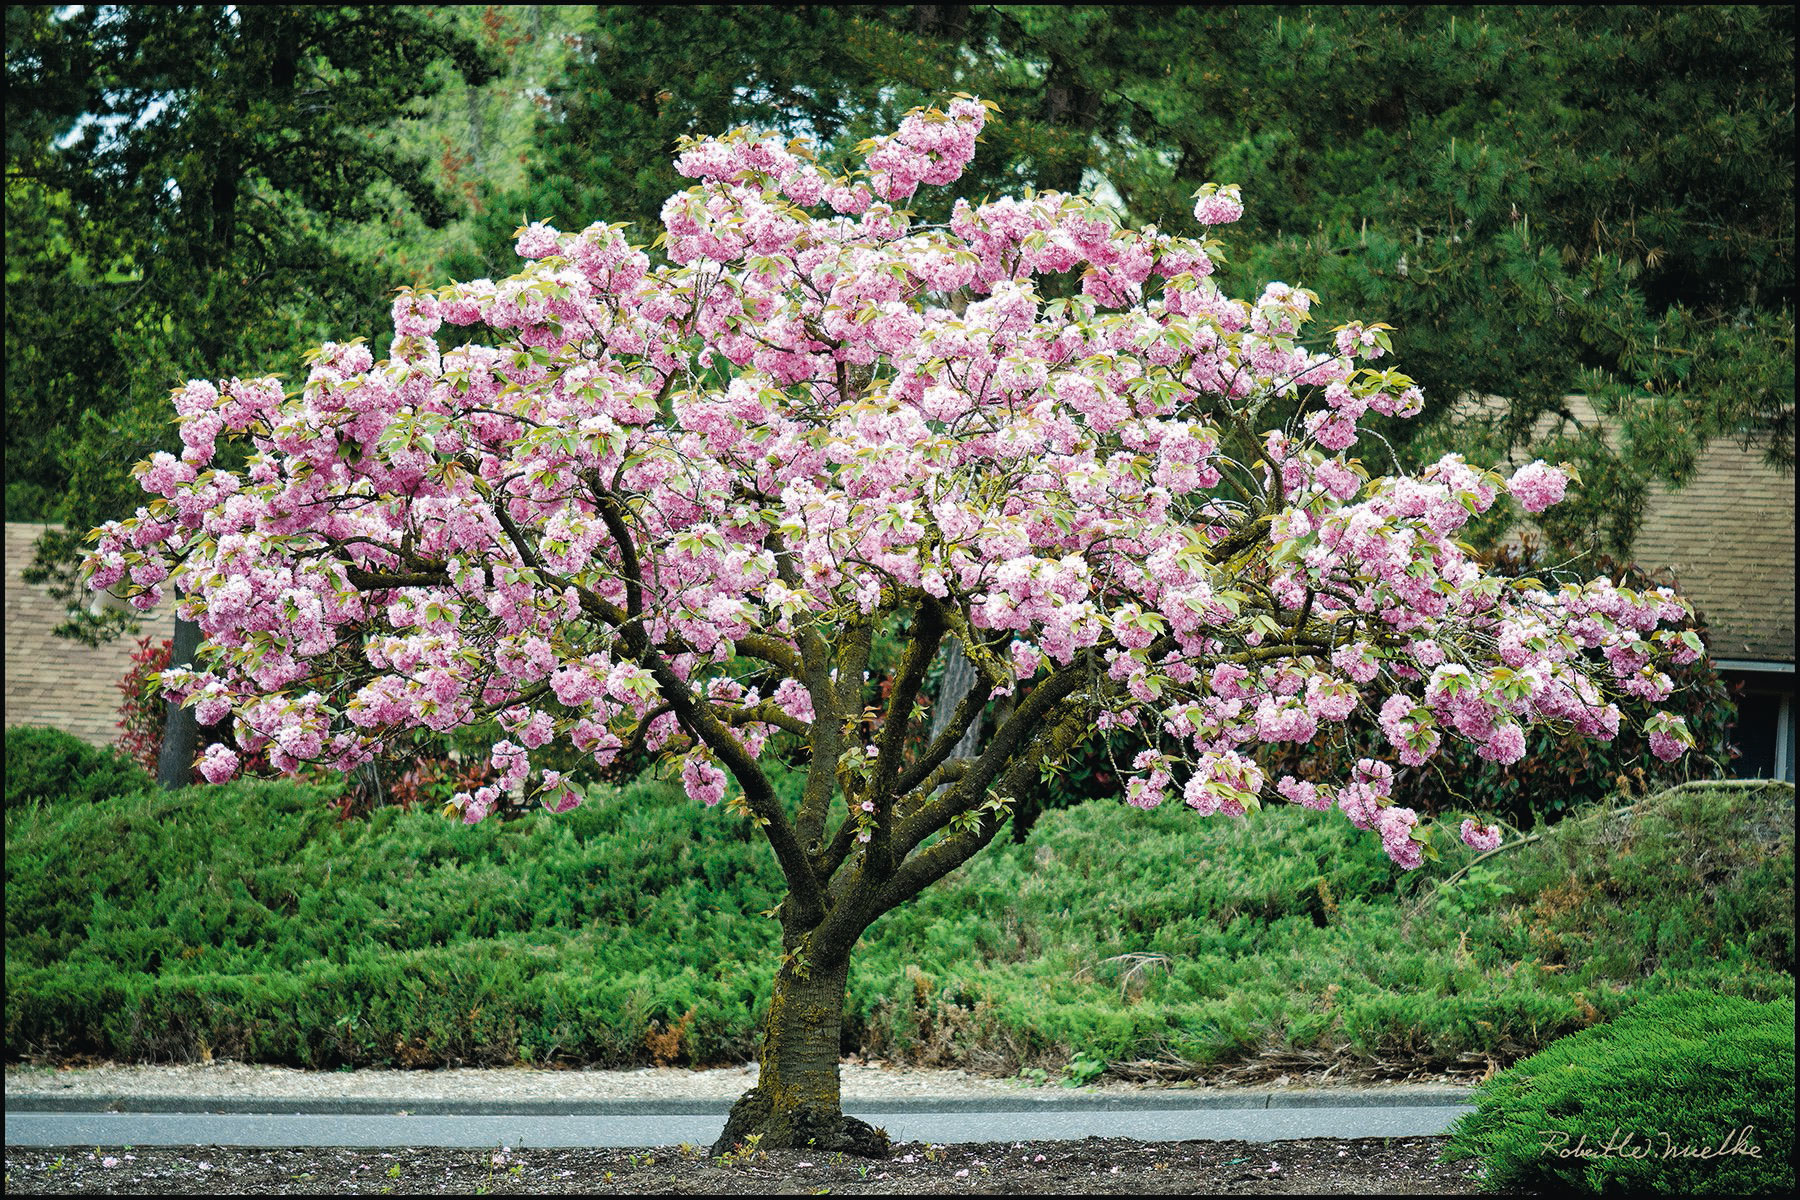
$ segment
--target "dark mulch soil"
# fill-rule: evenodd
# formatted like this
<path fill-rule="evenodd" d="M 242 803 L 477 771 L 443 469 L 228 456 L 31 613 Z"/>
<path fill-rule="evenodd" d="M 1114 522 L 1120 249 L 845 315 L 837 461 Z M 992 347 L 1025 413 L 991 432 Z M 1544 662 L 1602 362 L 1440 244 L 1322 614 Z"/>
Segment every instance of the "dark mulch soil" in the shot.
<path fill-rule="evenodd" d="M 696 1149 L 614 1150 L 310 1149 L 175 1148 L 53 1149 L 6 1147 L 7 1193 L 124 1194 L 294 1194 L 361 1195 L 437 1193 L 486 1194 L 1132 1194 L 1234 1193 L 1269 1194 L 1481 1194 L 1478 1165 L 1436 1161 L 1447 1139 L 1440 1138 L 1324 1139 L 1267 1143 L 1219 1142 L 1144 1143 L 1125 1139 L 950 1146 L 898 1145 L 889 1160 L 877 1162 L 778 1150 L 734 1161 L 711 1158 Z"/>

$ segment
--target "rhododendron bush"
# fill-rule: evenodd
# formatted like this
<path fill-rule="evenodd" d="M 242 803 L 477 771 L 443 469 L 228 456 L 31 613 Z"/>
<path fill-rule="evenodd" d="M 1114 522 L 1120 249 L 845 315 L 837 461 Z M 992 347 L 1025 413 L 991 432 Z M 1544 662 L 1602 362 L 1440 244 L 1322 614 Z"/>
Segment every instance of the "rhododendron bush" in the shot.
<path fill-rule="evenodd" d="M 686 145 L 677 167 L 696 184 L 665 204 L 662 265 L 613 226 L 520 230 L 521 274 L 399 294 L 386 359 L 359 340 L 323 345 L 297 393 L 271 378 L 190 383 L 174 397 L 185 451 L 140 466 L 147 507 L 102 531 L 89 563 L 94 587 L 123 587 L 148 608 L 169 588 L 207 637 L 202 670 L 166 672 L 165 686 L 285 770 L 316 762 L 348 770 L 402 737 L 498 719 L 497 784 L 456 797 L 462 820 L 481 821 L 505 790 L 527 784 L 557 811 L 581 800 L 559 773 L 533 773 L 533 753 L 561 739 L 604 766 L 630 745 L 669 757 L 694 800 L 740 810 L 764 832 L 789 886 L 760 1084 L 735 1110 L 722 1142 L 758 1130 L 773 1144 L 876 1148 L 876 1134 L 839 1114 L 835 1059 L 847 953 L 863 929 L 986 846 L 1018 792 L 1096 728 L 1134 728 L 1145 738 L 1124 795 L 1135 806 L 1182 802 L 1202 817 L 1240 817 L 1265 802 L 1339 811 L 1408 868 L 1431 850 L 1428 829 L 1389 797 L 1396 770 L 1424 765 L 1451 738 L 1502 764 L 1518 758 L 1535 723 L 1612 738 L 1620 692 L 1659 702 L 1672 687 L 1662 665 L 1700 652 L 1672 593 L 1485 575 L 1457 531 L 1506 496 L 1535 513 L 1563 498 L 1566 472 L 1537 462 L 1506 478 L 1450 455 L 1413 477 L 1371 478 L 1356 455 L 1367 413 L 1406 418 L 1426 401 L 1386 358 L 1386 326 L 1356 323 L 1302 343 L 1312 293 L 1279 282 L 1242 301 L 1215 286 L 1216 227 L 1244 211 L 1236 187 L 1201 189 L 1195 236 L 1124 227 L 1084 198 L 1050 192 L 956 206 L 947 225 L 917 224 L 903 206 L 919 186 L 951 184 L 972 157 L 987 109 L 963 98 L 866 144 L 862 171 L 826 172 L 805 147 L 742 131 Z M 1251 753 L 1259 743 L 1303 742 L 1353 720 L 1375 723 L 1393 753 L 1335 779 L 1266 778 Z M 954 642 L 982 676 L 936 739 L 922 740 L 926 670 Z M 809 757 L 801 796 L 784 805 L 762 764 L 799 744 Z M 1658 755 L 1678 756 L 1689 739 L 1680 719 L 1659 713 L 1646 730 Z M 991 707 L 1005 717 L 973 758 L 951 756 L 965 728 Z M 891 680 L 867 677 L 872 639 L 898 635 L 905 649 Z M 209 468 L 220 437 L 248 440 L 242 474 Z M 237 769 L 233 751 L 214 745 L 199 766 L 215 782 Z M 1498 830 L 1468 820 L 1461 839 L 1486 847 Z"/>

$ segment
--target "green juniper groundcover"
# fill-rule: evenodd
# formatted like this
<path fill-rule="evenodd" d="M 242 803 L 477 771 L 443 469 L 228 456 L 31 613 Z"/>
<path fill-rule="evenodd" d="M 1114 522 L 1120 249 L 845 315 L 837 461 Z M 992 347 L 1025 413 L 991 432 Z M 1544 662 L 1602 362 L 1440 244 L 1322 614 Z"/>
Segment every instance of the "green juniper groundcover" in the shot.
<path fill-rule="evenodd" d="M 1691 990 L 1650 999 L 1611 1022 L 1558 1041 L 1493 1079 L 1477 1093 L 1478 1110 L 1458 1121 L 1448 1159 L 1479 1157 L 1487 1161 L 1489 1185 L 1502 1190 L 1587 1193 L 1738 1194 L 1792 1195 L 1794 1184 L 1792 1149 L 1795 1109 L 1793 999 L 1764 1002 Z"/>
<path fill-rule="evenodd" d="M 1772 785 L 1688 785 L 1608 816 L 1599 810 L 1546 828 L 1539 840 L 1480 862 L 1451 881 L 1473 852 L 1404 875 L 1345 823 L 1283 809 L 1244 822 L 1096 804 L 1046 814 L 1024 844 L 1002 847 L 873 927 L 850 978 L 844 1050 L 977 1069 L 1215 1075 L 1342 1067 L 1334 1076 L 1499 1066 L 1669 990 L 1698 987 L 1764 1000 L 1793 997 L 1793 788 Z M 133 1061 L 225 1057 L 308 1066 L 361 1065 L 718 1063 L 751 1059 L 774 958 L 779 877 L 743 822 L 694 807 L 675 786 L 644 780 L 616 790 L 596 787 L 580 810 L 465 826 L 433 812 L 379 809 L 367 820 L 340 821 L 321 786 L 251 783 L 7 807 L 6 1049 L 9 1060 L 95 1055 Z"/>

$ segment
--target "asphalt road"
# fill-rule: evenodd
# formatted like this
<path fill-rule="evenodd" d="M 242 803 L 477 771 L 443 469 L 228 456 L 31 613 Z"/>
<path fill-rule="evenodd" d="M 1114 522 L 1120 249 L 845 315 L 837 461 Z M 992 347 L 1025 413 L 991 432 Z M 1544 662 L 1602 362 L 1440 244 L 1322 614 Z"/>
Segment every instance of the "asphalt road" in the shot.
<path fill-rule="evenodd" d="M 437 1113 L 45 1112 L 7 1112 L 4 1142 L 15 1146 L 496 1147 L 640 1147 L 712 1144 L 723 1124 L 723 1113 L 591 1112 L 574 1115 Z M 894 1111 L 895 1106 L 846 1106 L 850 1112 L 885 1128 L 895 1141 L 955 1143 L 1126 1137 L 1150 1141 L 1221 1139 L 1260 1141 L 1330 1137 L 1342 1138 L 1426 1136 L 1443 1133 L 1469 1107 L 1455 1104 L 1261 1107 L 1037 1107 L 1025 1111 L 996 1104 L 980 1108 L 959 1106 L 954 1110 Z"/>

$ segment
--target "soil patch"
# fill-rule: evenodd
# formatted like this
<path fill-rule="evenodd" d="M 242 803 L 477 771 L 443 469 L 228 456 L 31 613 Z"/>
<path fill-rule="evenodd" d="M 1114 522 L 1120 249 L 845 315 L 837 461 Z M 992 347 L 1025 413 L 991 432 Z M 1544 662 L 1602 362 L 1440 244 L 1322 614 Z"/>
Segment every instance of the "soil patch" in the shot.
<path fill-rule="evenodd" d="M 714 1158 L 698 1148 L 639 1150 L 464 1149 L 6 1148 L 6 1192 L 10 1194 L 320 1194 L 324 1195 L 483 1194 L 1193 1194 L 1484 1194 L 1478 1163 L 1439 1163 L 1445 1137 L 1377 1139 L 1321 1139 L 1258 1143 L 1206 1141 L 1147 1143 L 1124 1139 L 935 1146 L 901 1143 L 885 1162 L 783 1151 Z"/>

